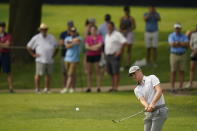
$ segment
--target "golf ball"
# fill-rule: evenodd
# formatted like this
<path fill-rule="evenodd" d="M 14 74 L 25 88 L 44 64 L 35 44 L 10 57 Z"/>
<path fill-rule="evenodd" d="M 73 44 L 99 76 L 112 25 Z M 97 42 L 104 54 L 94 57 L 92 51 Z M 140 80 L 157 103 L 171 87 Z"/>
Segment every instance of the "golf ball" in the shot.
<path fill-rule="evenodd" d="M 77 108 L 74 110 L 79 111 L 80 110 L 79 107 L 75 107 Z"/>

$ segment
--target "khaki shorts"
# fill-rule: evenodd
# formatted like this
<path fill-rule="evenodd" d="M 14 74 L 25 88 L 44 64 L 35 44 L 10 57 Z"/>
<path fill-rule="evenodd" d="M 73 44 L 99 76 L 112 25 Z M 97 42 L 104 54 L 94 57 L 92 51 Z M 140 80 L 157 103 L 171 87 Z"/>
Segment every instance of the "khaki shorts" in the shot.
<path fill-rule="evenodd" d="M 75 75 L 76 71 L 76 67 L 78 63 L 76 62 L 65 62 L 65 66 L 67 73 L 68 76 L 72 76 Z"/>
<path fill-rule="evenodd" d="M 146 47 L 148 48 L 152 47 L 157 48 L 158 46 L 158 32 L 157 31 L 155 32 L 145 32 L 145 39 Z"/>
<path fill-rule="evenodd" d="M 51 75 L 53 71 L 53 64 L 46 64 L 38 62 L 36 62 L 36 75 L 41 75 L 39 76 L 46 75 Z"/>
<path fill-rule="evenodd" d="M 187 55 L 186 53 L 182 54 L 183 55 L 172 54 L 171 52 L 170 56 L 170 60 L 171 72 L 176 71 L 185 71 L 186 69 Z"/>

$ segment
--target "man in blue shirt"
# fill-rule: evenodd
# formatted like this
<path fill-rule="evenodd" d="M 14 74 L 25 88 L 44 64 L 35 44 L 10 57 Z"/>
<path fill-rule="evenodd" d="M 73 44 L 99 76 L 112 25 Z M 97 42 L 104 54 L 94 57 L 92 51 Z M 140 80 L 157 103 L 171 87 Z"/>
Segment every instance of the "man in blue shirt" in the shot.
<path fill-rule="evenodd" d="M 171 80 L 172 92 L 175 92 L 175 88 L 176 72 L 179 71 L 179 73 L 180 83 L 179 88 L 182 89 L 184 80 L 184 76 L 186 61 L 187 61 L 186 48 L 187 50 L 189 40 L 188 40 L 187 36 L 181 33 L 181 28 L 182 28 L 181 24 L 177 23 L 178 24 L 174 24 L 174 26 L 175 32 L 171 33 L 168 38 L 168 42 L 170 46 L 170 57 L 171 75 Z"/>
<path fill-rule="evenodd" d="M 75 27 L 72 27 L 70 30 L 70 36 L 66 37 L 64 42 L 65 46 L 67 49 L 64 60 L 65 62 L 66 72 L 67 76 L 67 80 L 65 88 L 61 90 L 61 93 L 65 93 L 67 92 L 72 93 L 74 92 L 73 85 L 75 81 L 74 80 L 76 76 L 75 75 L 76 71 L 76 67 L 79 61 L 80 57 L 80 47 L 81 39 L 78 35 L 77 31 Z"/>
<path fill-rule="evenodd" d="M 158 23 L 161 19 L 159 13 L 157 12 L 155 7 L 154 6 L 150 6 L 152 7 L 149 7 L 149 12 L 145 13 L 144 15 L 145 25 L 146 23 L 145 28 L 145 41 L 147 50 L 146 57 L 147 65 L 153 64 L 153 66 L 156 66 L 157 55 L 158 39 Z"/>

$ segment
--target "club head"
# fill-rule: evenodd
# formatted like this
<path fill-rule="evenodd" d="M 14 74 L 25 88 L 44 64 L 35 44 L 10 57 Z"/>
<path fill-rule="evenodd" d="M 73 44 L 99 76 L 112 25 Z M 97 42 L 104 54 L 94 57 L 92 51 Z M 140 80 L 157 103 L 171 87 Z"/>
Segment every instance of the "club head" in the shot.
<path fill-rule="evenodd" d="M 121 121 L 117 120 L 112 120 L 113 123 L 119 123 Z"/>

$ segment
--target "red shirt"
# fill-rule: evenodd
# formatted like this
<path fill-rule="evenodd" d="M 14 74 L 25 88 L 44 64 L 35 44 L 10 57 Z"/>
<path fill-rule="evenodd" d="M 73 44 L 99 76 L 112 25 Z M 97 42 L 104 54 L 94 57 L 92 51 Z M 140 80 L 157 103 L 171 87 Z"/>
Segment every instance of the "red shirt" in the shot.
<path fill-rule="evenodd" d="M 91 46 L 99 44 L 102 44 L 103 40 L 101 35 L 97 35 L 96 39 L 92 39 L 94 38 L 90 35 L 91 36 L 87 36 L 85 40 L 85 44 L 89 44 L 87 45 Z M 101 55 L 101 49 L 100 49 L 96 51 L 87 51 L 86 54 L 88 56 L 94 56 Z"/>
<path fill-rule="evenodd" d="M 5 32 L 3 36 L 0 36 L 0 43 L 4 43 L 3 44 L 7 42 L 11 42 L 11 35 L 10 35 L 6 33 Z M 10 49 L 2 48 L 0 48 L 0 53 L 5 53 L 10 52 Z"/>

